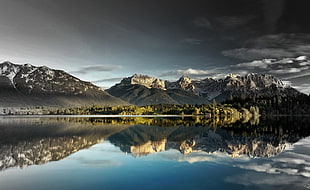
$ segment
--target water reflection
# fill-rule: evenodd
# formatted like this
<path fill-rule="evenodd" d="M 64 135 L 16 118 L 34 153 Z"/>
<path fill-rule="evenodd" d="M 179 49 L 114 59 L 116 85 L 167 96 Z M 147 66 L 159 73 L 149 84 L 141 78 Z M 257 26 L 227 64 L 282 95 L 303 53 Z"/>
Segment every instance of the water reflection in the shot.
<path fill-rule="evenodd" d="M 234 167 L 238 167 L 249 172 L 240 173 L 226 177 L 225 180 L 227 182 L 242 185 L 248 187 L 262 186 L 271 188 L 276 189 L 309 189 L 310 187 L 310 136 L 294 144 L 291 148 L 279 155 L 270 159 L 254 159 L 248 162 L 242 163 L 234 163 Z"/>
<path fill-rule="evenodd" d="M 78 118 L 33 118 L 5 117 L 0 119 L 0 170 L 4 170 L 11 167 L 25 167 L 31 165 L 39 165 L 54 161 L 60 160 L 79 150 L 88 148 L 100 142 L 104 139 L 109 141 L 125 153 L 129 153 L 134 157 L 146 156 L 150 154 L 173 149 L 178 151 L 184 155 L 188 155 L 197 152 L 214 153 L 221 152 L 232 157 L 239 157 L 245 155 L 252 157 L 274 157 L 301 139 L 310 135 L 310 131 L 308 127 L 309 121 L 305 118 L 274 118 L 253 123 L 213 121 L 209 119 L 196 117 L 192 118 Z"/>
<path fill-rule="evenodd" d="M 11 167 L 20 167 L 22 168 L 31 165 L 39 165 L 54 161 L 60 160 L 79 150 L 87 148 L 102 141 L 102 139 L 122 130 L 127 127 L 126 125 L 120 126 L 116 126 L 107 124 L 102 127 L 83 119 L 75 118 L 12 118 L 6 117 L 8 118 L 1 118 L 0 123 L 0 170 L 4 170 Z"/>

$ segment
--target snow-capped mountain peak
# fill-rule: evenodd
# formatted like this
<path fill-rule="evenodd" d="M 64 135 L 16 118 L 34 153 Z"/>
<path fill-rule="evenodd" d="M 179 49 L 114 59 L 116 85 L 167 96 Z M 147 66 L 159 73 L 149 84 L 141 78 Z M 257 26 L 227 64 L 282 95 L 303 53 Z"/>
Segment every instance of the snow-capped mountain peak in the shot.
<path fill-rule="evenodd" d="M 11 84 L 6 84 L 6 87 L 12 86 L 16 89 L 21 92 L 31 93 L 33 92 L 37 93 L 76 94 L 81 94 L 85 92 L 89 89 L 94 89 L 101 90 L 100 88 L 87 82 L 82 81 L 74 77 L 63 71 L 58 70 L 54 70 L 46 66 L 36 67 L 30 64 L 19 65 L 9 62 L 5 62 L 0 64 L 0 77 L 3 77 L 3 81 L 4 80 L 10 79 Z"/>

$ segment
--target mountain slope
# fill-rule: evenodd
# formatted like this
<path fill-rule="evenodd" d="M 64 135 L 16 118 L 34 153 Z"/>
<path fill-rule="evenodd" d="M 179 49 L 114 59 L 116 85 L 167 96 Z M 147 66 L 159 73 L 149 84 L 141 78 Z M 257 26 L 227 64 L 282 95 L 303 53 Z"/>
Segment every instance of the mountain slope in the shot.
<path fill-rule="evenodd" d="M 123 79 L 120 84 L 116 84 L 116 85 L 107 90 L 107 92 L 116 97 L 118 97 L 127 102 L 137 105 L 147 105 L 164 103 L 177 104 L 208 104 L 209 102 L 204 98 L 196 95 L 190 92 L 180 89 L 171 89 L 167 90 L 163 87 L 165 83 L 161 80 L 153 77 L 149 77 L 145 75 L 135 75 L 128 78 Z M 140 80 L 141 76 L 143 78 Z"/>
<path fill-rule="evenodd" d="M 10 106 L 78 106 L 94 104 L 107 105 L 120 105 L 129 104 L 121 100 L 114 97 L 104 91 L 100 88 L 92 84 L 93 83 L 83 81 L 61 70 L 55 70 L 44 66 L 42 67 L 36 67 L 29 64 L 19 65 L 8 62 L 0 63 L 0 104 L 5 107 Z"/>

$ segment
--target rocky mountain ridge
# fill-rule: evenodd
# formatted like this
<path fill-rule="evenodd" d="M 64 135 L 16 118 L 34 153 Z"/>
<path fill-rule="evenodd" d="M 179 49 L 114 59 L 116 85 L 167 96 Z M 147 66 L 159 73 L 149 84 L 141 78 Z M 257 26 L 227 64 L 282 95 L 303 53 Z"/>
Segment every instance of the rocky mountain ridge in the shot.
<path fill-rule="evenodd" d="M 223 79 L 215 79 L 211 78 L 199 79 L 192 79 L 187 76 L 183 76 L 176 81 L 172 82 L 145 75 L 138 74 L 125 78 L 118 84 L 105 91 L 92 83 L 83 81 L 63 71 L 49 68 L 45 66 L 37 67 L 29 64 L 19 65 L 8 62 L 0 63 L 0 86 L 1 90 L 0 94 L 1 98 L 0 103 L 5 107 L 11 106 L 15 107 L 36 106 L 79 106 L 96 104 L 99 105 L 124 105 L 129 103 L 137 105 L 145 105 L 166 103 L 173 104 L 209 104 L 214 98 L 217 102 L 221 102 L 233 96 L 272 96 L 276 95 L 285 96 L 295 96 L 301 93 L 269 74 L 248 74 L 244 76 L 233 74 L 229 74 Z M 298 58 L 299 62 L 304 61 Z"/>
<path fill-rule="evenodd" d="M 148 88 L 155 88 L 159 89 L 166 90 L 166 86 L 165 83 L 166 81 L 153 77 L 152 77 L 145 75 L 139 74 L 135 74 L 131 77 L 128 77 L 123 79 L 121 82 L 123 84 L 135 84 L 142 85 Z"/>
<path fill-rule="evenodd" d="M 0 64 L 0 86 L 1 90 L 0 94 L 2 101 L 0 101 L 1 105 L 14 106 L 21 106 L 34 105 L 38 106 L 45 105 L 49 106 L 66 105 L 76 105 L 80 104 L 84 105 L 91 104 L 114 105 L 122 105 L 127 103 L 119 99 L 112 96 L 104 91 L 99 87 L 89 82 L 83 81 L 61 70 L 55 70 L 45 66 L 37 67 L 29 64 L 19 65 L 8 62 L 4 62 Z"/>
<path fill-rule="evenodd" d="M 148 89 L 158 89 L 163 91 L 167 91 L 176 90 L 187 92 L 198 97 L 201 97 L 209 101 L 214 99 L 220 102 L 226 99 L 231 96 L 253 95 L 272 96 L 276 95 L 293 96 L 297 95 L 301 93 L 296 90 L 275 77 L 271 75 L 267 74 L 258 74 L 252 73 L 243 76 L 236 74 L 231 74 L 227 75 L 224 79 L 215 79 L 211 78 L 199 79 L 192 79 L 187 76 L 183 76 L 175 82 L 167 81 L 159 79 L 145 75 L 136 74 L 131 77 L 125 78 L 118 84 L 112 87 L 107 91 L 113 95 L 122 99 L 126 98 L 119 95 L 117 90 L 129 85 L 139 85 L 147 88 Z"/>
<path fill-rule="evenodd" d="M 10 80 L 10 84 L 8 84 L 8 87 L 14 87 L 17 91 L 30 94 L 33 93 L 45 93 L 68 94 L 72 94 L 74 95 L 86 93 L 87 91 L 92 90 L 102 91 L 101 88 L 96 86 L 89 82 L 82 81 L 79 79 L 63 71 L 59 70 L 55 70 L 45 66 L 40 67 L 36 67 L 32 65 L 28 64 L 20 65 L 14 64 L 10 62 L 5 62 L 0 65 L 0 77 L 6 77 Z"/>
<path fill-rule="evenodd" d="M 131 77 L 124 78 L 120 83 L 115 85 L 106 91 L 112 95 L 119 98 L 132 104 L 139 105 L 146 105 L 166 103 L 173 104 L 209 104 L 209 101 L 204 98 L 197 95 L 189 91 L 181 89 L 167 89 L 166 86 L 167 81 L 166 81 L 145 75 L 136 74 Z"/>

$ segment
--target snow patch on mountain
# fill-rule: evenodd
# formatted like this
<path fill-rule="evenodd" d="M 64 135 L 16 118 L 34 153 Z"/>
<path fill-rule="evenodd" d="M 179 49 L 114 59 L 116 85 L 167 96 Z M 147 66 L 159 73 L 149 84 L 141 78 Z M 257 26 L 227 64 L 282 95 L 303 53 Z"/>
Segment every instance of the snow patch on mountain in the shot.
<path fill-rule="evenodd" d="M 10 80 L 13 87 L 16 88 L 13 79 L 14 81 L 14 78 L 19 71 L 20 70 L 20 66 L 18 65 L 16 65 L 10 62 L 5 62 L 1 64 L 0 65 L 0 76 L 6 77 Z"/>

